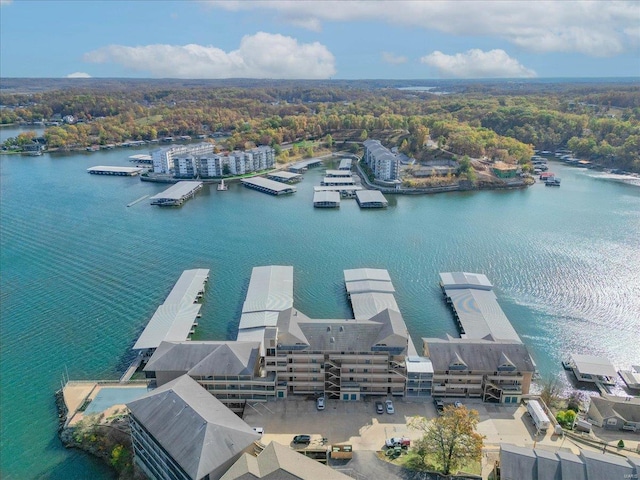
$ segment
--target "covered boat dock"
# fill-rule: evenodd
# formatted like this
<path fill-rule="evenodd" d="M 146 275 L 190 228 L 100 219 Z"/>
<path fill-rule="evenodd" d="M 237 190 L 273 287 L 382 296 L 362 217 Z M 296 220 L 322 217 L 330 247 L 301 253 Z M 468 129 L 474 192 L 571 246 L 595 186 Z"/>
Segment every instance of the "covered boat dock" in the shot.
<path fill-rule="evenodd" d="M 170 187 L 164 191 L 151 197 L 151 205 L 168 206 L 180 206 L 187 200 L 194 197 L 196 192 L 202 189 L 203 183 L 198 181 L 180 181 Z"/>
<path fill-rule="evenodd" d="M 95 166 L 87 169 L 87 173 L 95 175 L 102 175 L 125 176 L 134 176 L 140 174 L 144 169 L 137 167 L 106 166 Z"/>
<path fill-rule="evenodd" d="M 440 284 L 447 301 L 451 306 L 461 334 L 461 338 L 481 339 L 489 337 L 495 340 L 507 340 L 522 343 L 520 338 L 499 305 L 491 283 L 485 275 L 477 273 L 459 272 L 445 272 L 440 274 L 441 280 Z"/>
<path fill-rule="evenodd" d="M 282 195 L 291 194 L 297 192 L 296 187 L 281 183 L 277 181 L 271 180 L 261 177 L 253 177 L 240 180 L 245 187 L 249 188 L 273 195 Z"/>
<path fill-rule="evenodd" d="M 361 190 L 356 192 L 356 199 L 360 208 L 385 208 L 388 206 L 388 202 L 384 196 L 380 191 L 376 190 Z"/>
<path fill-rule="evenodd" d="M 133 347 L 133 349 L 144 353 L 145 358 L 149 358 L 162 341 L 184 341 L 188 339 L 197 323 L 201 307 L 200 301 L 204 294 L 205 285 L 209 278 L 209 269 L 193 269 L 184 271 L 165 300 L 163 304 L 159 306 Z"/>
<path fill-rule="evenodd" d="M 300 182 L 303 178 L 301 174 L 291 172 L 283 171 L 275 171 L 267 174 L 267 178 L 271 180 L 277 181 L 283 183 L 295 183 Z"/>
<path fill-rule="evenodd" d="M 306 172 L 310 168 L 319 166 L 322 164 L 322 160 L 317 158 L 297 162 L 289 166 L 288 171 L 295 173 L 302 173 Z"/>
<path fill-rule="evenodd" d="M 313 202 L 314 207 L 319 208 L 338 208 L 340 205 L 340 193 L 336 191 L 318 191 L 314 193 Z"/>

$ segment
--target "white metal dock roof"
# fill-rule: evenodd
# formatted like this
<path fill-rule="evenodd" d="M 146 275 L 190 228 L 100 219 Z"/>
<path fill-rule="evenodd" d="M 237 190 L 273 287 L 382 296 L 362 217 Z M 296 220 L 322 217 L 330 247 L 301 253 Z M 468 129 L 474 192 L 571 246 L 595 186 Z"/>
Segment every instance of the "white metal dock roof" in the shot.
<path fill-rule="evenodd" d="M 334 186 L 314 186 L 314 192 L 329 191 L 334 191 L 338 192 L 343 191 L 353 191 L 362 190 L 362 187 L 358 185 L 338 185 Z"/>
<path fill-rule="evenodd" d="M 582 374 L 588 374 L 598 376 L 604 376 L 615 377 L 617 373 L 616 369 L 610 361 L 605 357 L 601 357 L 590 355 L 572 354 L 571 357 L 576 368 Z"/>
<path fill-rule="evenodd" d="M 383 269 L 362 268 L 358 269 L 352 269 L 344 270 L 344 274 L 345 282 L 368 280 L 375 280 L 382 281 L 391 282 L 391 279 L 387 270 Z"/>
<path fill-rule="evenodd" d="M 157 348 L 162 341 L 183 341 L 187 339 L 201 307 L 200 303 L 195 303 L 198 294 L 203 290 L 209 274 L 209 269 L 195 269 L 184 271 L 163 304 L 159 306 L 133 347 L 134 350 Z"/>
<path fill-rule="evenodd" d="M 179 200 L 192 193 L 196 189 L 202 186 L 202 182 L 196 181 L 180 181 L 170 187 L 164 191 L 151 197 L 150 200 L 160 200 L 162 199 Z"/>
<path fill-rule="evenodd" d="M 356 192 L 356 197 L 359 204 L 375 203 L 388 204 L 387 200 L 381 192 L 377 190 L 361 190 Z"/>
<path fill-rule="evenodd" d="M 242 313 L 239 325 L 239 330 L 270 326 L 276 326 L 278 318 L 279 312 L 275 311 L 261 311 L 257 312 Z"/>
<path fill-rule="evenodd" d="M 352 159 L 348 158 L 341 159 L 338 169 L 350 169 L 352 165 Z"/>
<path fill-rule="evenodd" d="M 387 309 L 390 309 L 399 312 L 399 308 L 396 302 L 394 295 L 390 293 L 370 292 L 365 293 L 355 293 L 350 297 L 355 320 L 363 320 L 368 319 Z"/>
<path fill-rule="evenodd" d="M 139 167 L 134 167 L 112 166 L 94 166 L 87 169 L 87 172 L 91 173 L 96 172 L 103 172 L 116 173 L 131 174 L 140 173 L 143 169 Z"/>
<path fill-rule="evenodd" d="M 464 332 L 463 338 L 471 338 L 480 339 L 490 335 L 495 339 L 521 341 L 518 335 L 499 305 L 493 291 L 477 288 L 446 288 L 445 293 L 450 299 Z"/>
<path fill-rule="evenodd" d="M 324 177 L 322 181 L 325 184 L 334 184 L 347 185 L 351 185 L 355 184 L 354 178 L 350 175 L 346 177 Z"/>
<path fill-rule="evenodd" d="M 276 192 L 291 191 L 291 190 L 295 191 L 296 190 L 293 186 L 272 180 L 267 179 L 262 177 L 252 177 L 240 180 L 244 184 L 248 184 L 253 185 L 267 189 Z"/>
<path fill-rule="evenodd" d="M 269 266 L 254 267 L 252 273 L 245 301 L 243 305 L 242 313 L 269 311 L 282 311 L 292 307 L 293 303 L 293 266 L 279 266 L 273 265 Z"/>
<path fill-rule="evenodd" d="M 360 293 L 372 292 L 389 293 L 394 293 L 395 289 L 390 281 L 366 280 L 360 281 L 354 281 L 346 282 L 346 289 L 349 294 Z"/>
<path fill-rule="evenodd" d="M 314 204 L 322 202 L 331 202 L 340 205 L 340 196 L 339 192 L 335 191 L 316 191 L 314 193 L 313 202 Z"/>
<path fill-rule="evenodd" d="M 329 169 L 327 170 L 326 171 L 326 176 L 331 177 L 350 177 L 352 176 L 350 171 L 348 170 L 341 170 Z"/>
<path fill-rule="evenodd" d="M 479 289 L 490 290 L 494 287 L 484 274 L 463 272 L 442 272 L 440 275 L 442 286 L 446 289 L 457 289 L 474 288 Z"/>
<path fill-rule="evenodd" d="M 280 178 L 287 180 L 298 179 L 296 178 L 300 178 L 303 176 L 301 174 L 285 171 L 275 171 L 268 174 L 269 177 Z"/>

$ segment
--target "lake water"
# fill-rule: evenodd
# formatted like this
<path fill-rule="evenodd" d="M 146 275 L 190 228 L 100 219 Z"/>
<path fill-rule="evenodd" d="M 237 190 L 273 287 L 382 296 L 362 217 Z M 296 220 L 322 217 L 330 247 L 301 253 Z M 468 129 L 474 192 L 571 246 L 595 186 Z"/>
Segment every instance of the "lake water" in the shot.
<path fill-rule="evenodd" d="M 396 298 L 415 344 L 419 346 L 421 337 L 458 333 L 438 286 L 438 272 L 460 270 L 485 273 L 496 287 L 499 303 L 532 353 L 543 376 L 561 372 L 560 361 L 570 352 L 607 355 L 618 368 L 640 363 L 640 188 L 608 180 L 601 174 L 553 163 L 551 169 L 563 179 L 560 189 L 537 184 L 526 190 L 390 197 L 387 210 L 360 210 L 354 201 L 344 199 L 339 210 L 319 210 L 312 207 L 313 186 L 319 184 L 323 169 L 309 170 L 294 196 L 276 198 L 232 184 L 225 193 L 208 186 L 180 209 L 161 209 L 143 201 L 129 208 L 125 206 L 136 199 L 162 191 L 166 186 L 128 178 L 87 175 L 86 168 L 97 165 L 128 165 L 127 156 L 147 150 L 125 149 L 91 153 L 46 154 L 41 157 L 4 156 L 0 159 L 1 295 L 1 478 L 6 479 L 58 479 L 111 478 L 110 471 L 86 455 L 63 449 L 56 435 L 57 419 L 53 396 L 66 370 L 72 379 L 118 378 L 132 357 L 130 349 L 158 305 L 162 303 L 183 270 L 197 267 L 212 269 L 196 339 L 233 339 L 253 265 L 293 264 L 295 306 L 313 318 L 338 318 L 352 315 L 344 292 L 343 269 L 369 267 L 388 269 L 397 291 Z"/>

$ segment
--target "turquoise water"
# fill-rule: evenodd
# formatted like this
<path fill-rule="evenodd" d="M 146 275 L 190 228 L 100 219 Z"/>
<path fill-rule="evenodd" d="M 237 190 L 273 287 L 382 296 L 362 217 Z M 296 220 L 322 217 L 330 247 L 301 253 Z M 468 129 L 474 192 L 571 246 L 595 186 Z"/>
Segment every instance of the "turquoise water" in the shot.
<path fill-rule="evenodd" d="M 159 209 L 143 201 L 127 209 L 126 204 L 166 188 L 137 179 L 87 175 L 86 168 L 96 165 L 128 165 L 127 156 L 146 151 L 130 149 L 90 153 L 1 158 L 1 247 L 1 478 L 6 479 L 111 478 L 108 470 L 81 453 L 63 450 L 56 435 L 57 419 L 53 398 L 65 370 L 72 379 L 118 378 L 131 359 L 130 348 L 158 305 L 162 303 L 183 270 L 200 267 L 212 269 L 196 339 L 233 339 L 253 265 L 293 264 L 295 305 L 313 318 L 351 316 L 344 292 L 342 269 L 362 267 L 388 268 L 397 291 L 396 298 L 415 343 L 422 337 L 458 333 L 438 287 L 438 272 L 459 270 L 485 272 L 496 286 L 499 302 L 535 358 L 543 375 L 560 372 L 560 361 L 568 351 L 607 355 L 619 368 L 640 362 L 640 188 L 604 180 L 599 174 L 554 164 L 552 168 L 563 180 L 561 189 L 535 185 L 528 190 L 391 197 L 387 210 L 360 210 L 354 201 L 343 200 L 340 210 L 319 210 L 312 207 L 313 186 L 319 184 L 322 169 L 310 170 L 294 196 L 275 198 L 232 184 L 226 193 L 208 187 L 179 209 Z"/>

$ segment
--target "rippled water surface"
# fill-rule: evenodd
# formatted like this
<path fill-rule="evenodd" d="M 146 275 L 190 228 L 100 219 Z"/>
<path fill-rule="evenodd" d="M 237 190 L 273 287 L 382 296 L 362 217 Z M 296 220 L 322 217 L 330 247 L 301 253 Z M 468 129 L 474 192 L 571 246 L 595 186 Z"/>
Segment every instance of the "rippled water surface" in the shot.
<path fill-rule="evenodd" d="M 294 196 L 278 199 L 232 184 L 226 193 L 208 187 L 179 209 L 159 209 L 143 201 L 127 209 L 126 204 L 167 187 L 134 179 L 87 175 L 86 168 L 96 165 L 127 165 L 126 156 L 145 151 L 117 150 L 105 152 L 1 158 L 1 324 L 2 478 L 110 478 L 109 471 L 84 455 L 62 449 L 56 435 L 57 419 L 53 397 L 65 369 L 72 379 L 117 378 L 131 359 L 130 348 L 157 306 L 162 302 L 183 270 L 199 267 L 212 269 L 197 339 L 233 339 L 253 265 L 293 264 L 295 304 L 313 318 L 350 317 L 343 284 L 342 269 L 364 267 L 388 268 L 397 291 L 396 298 L 416 345 L 421 337 L 458 333 L 438 287 L 438 272 L 461 270 L 485 273 L 496 286 L 499 303 L 534 356 L 543 375 L 560 372 L 560 360 L 569 352 L 603 354 L 621 368 L 640 361 L 640 188 L 602 178 L 599 174 L 556 164 L 551 168 L 563 179 L 561 189 L 535 185 L 528 190 L 391 197 L 388 210 L 359 210 L 355 201 L 343 200 L 340 210 L 313 210 L 313 189 L 323 175 L 320 169 L 308 171 Z"/>

